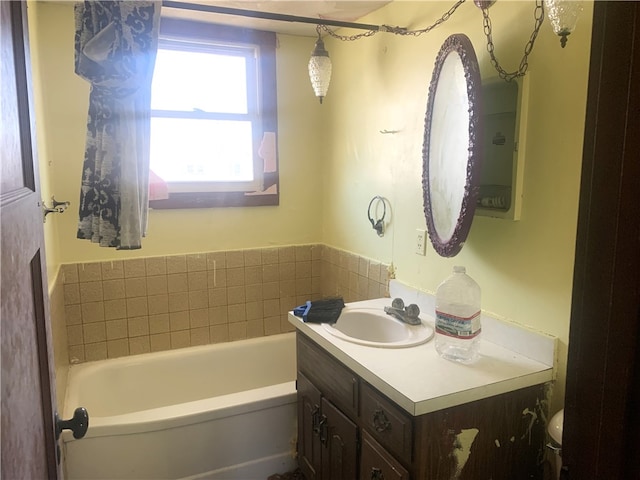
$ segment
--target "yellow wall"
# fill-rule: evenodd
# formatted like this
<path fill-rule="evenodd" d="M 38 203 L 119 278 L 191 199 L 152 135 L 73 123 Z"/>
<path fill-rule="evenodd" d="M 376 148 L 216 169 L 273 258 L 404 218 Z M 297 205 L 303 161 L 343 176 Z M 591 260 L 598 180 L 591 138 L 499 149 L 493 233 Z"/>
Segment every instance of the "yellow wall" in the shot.
<path fill-rule="evenodd" d="M 328 175 L 324 199 L 324 243 L 394 264 L 398 280 L 432 293 L 456 264 L 466 265 L 468 273 L 482 286 L 484 309 L 506 319 L 560 337 L 559 384 L 554 400 L 556 408 L 562 403 L 567 349 L 589 55 L 592 3 L 586 3 L 578 27 L 563 50 L 546 20 L 529 59 L 530 99 L 525 158 L 523 211 L 520 222 L 476 216 L 463 251 L 451 260 L 440 257 L 429 245 L 425 258 L 414 254 L 415 229 L 426 228 L 421 184 L 422 172 L 422 139 L 429 84 L 436 55 L 444 39 L 452 33 L 464 33 L 472 39 L 484 78 L 497 76 L 489 61 L 480 10 L 471 2 L 464 3 L 449 22 L 420 37 L 402 37 L 381 33 L 371 38 L 349 43 L 330 39 L 325 42 L 333 62 L 333 78 L 325 103 L 328 112 L 324 124 L 330 139 L 325 152 Z M 533 27 L 533 1 L 499 1 L 490 9 L 496 55 L 507 71 L 516 69 Z M 365 23 L 399 25 L 415 29 L 428 26 L 452 5 L 448 2 L 396 2 L 360 20 Z M 394 213 L 386 235 L 379 239 L 367 221 L 367 206 L 374 194 L 388 197 Z M 399 134 L 380 134 L 379 130 L 400 130 Z"/>
<path fill-rule="evenodd" d="M 143 241 L 143 250 L 128 252 L 99 247 L 85 240 L 76 240 L 76 227 L 89 89 L 88 84 L 74 73 L 74 19 L 72 2 L 56 3 L 33 3 L 30 18 L 35 31 L 34 51 L 40 100 L 38 106 L 39 132 L 43 139 L 40 145 L 43 173 L 50 178 L 48 190 L 59 200 L 70 200 L 72 204 L 67 213 L 51 215 L 46 226 L 57 233 L 47 235 L 47 250 L 55 253 L 49 271 L 57 271 L 60 263 L 68 263 L 270 246 L 315 243 L 320 241 L 322 213 L 320 175 L 321 162 L 317 158 L 322 138 L 316 135 L 320 126 L 318 116 L 313 113 L 319 110 L 309 84 L 306 63 L 314 41 L 293 36 L 279 35 L 277 52 L 279 147 L 279 161 L 281 194 L 279 207 L 176 210 L 150 211 L 148 236 Z"/>

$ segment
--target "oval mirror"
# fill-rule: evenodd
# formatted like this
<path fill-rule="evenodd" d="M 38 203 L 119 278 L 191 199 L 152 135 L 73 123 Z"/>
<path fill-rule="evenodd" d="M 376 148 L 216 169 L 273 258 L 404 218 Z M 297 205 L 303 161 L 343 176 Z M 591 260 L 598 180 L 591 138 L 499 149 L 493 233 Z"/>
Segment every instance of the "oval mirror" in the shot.
<path fill-rule="evenodd" d="M 434 248 L 441 256 L 452 257 L 459 253 L 467 237 L 474 215 L 478 193 L 478 185 L 482 160 L 481 105 L 481 81 L 476 54 L 468 37 L 462 34 L 454 34 L 446 39 L 437 56 L 430 85 L 425 122 L 423 150 L 423 189 L 424 209 L 430 240 Z"/>

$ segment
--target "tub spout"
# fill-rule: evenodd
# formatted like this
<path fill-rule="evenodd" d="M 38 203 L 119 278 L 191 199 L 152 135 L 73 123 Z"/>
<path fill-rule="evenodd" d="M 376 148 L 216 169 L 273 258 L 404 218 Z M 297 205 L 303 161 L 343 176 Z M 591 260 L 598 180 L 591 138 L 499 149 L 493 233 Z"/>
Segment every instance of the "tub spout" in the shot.
<path fill-rule="evenodd" d="M 405 323 L 412 325 L 418 325 L 422 323 L 419 317 L 420 311 L 419 307 L 415 304 L 411 304 L 405 307 L 404 301 L 400 298 L 396 298 L 392 301 L 392 305 L 384 307 L 384 310 L 387 314 L 392 316 Z"/>

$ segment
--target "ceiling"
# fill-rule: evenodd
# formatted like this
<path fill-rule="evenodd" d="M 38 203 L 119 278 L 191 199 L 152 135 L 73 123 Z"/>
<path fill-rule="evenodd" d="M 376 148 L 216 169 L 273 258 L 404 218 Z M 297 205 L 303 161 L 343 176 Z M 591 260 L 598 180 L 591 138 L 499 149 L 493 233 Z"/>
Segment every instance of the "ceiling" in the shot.
<path fill-rule="evenodd" d="M 225 8 L 257 11 L 317 19 L 328 19 L 356 23 L 358 19 L 390 2 L 389 0 L 383 1 L 355 0 L 318 1 L 292 0 L 274 0 L 252 1 L 246 0 L 230 1 L 192 0 L 194 1 L 177 0 L 177 3 L 220 6 Z M 315 37 L 316 33 L 315 25 L 311 23 L 288 22 L 255 18 L 249 18 L 244 16 L 195 11 L 175 8 L 163 8 L 163 15 L 174 18 L 193 19 L 214 23 L 237 26 L 288 34 Z"/>

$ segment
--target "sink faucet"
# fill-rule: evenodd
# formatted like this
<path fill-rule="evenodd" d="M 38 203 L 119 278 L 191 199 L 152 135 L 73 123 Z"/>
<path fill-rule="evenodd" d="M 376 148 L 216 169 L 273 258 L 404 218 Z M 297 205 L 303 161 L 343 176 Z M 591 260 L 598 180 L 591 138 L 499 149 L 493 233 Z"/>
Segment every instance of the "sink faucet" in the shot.
<path fill-rule="evenodd" d="M 401 298 L 395 298 L 392 302 L 392 306 L 385 306 L 384 311 L 388 314 L 407 324 L 414 325 L 418 325 L 422 323 L 419 317 L 420 311 L 419 307 L 415 304 L 411 304 L 405 307 L 404 302 Z"/>

